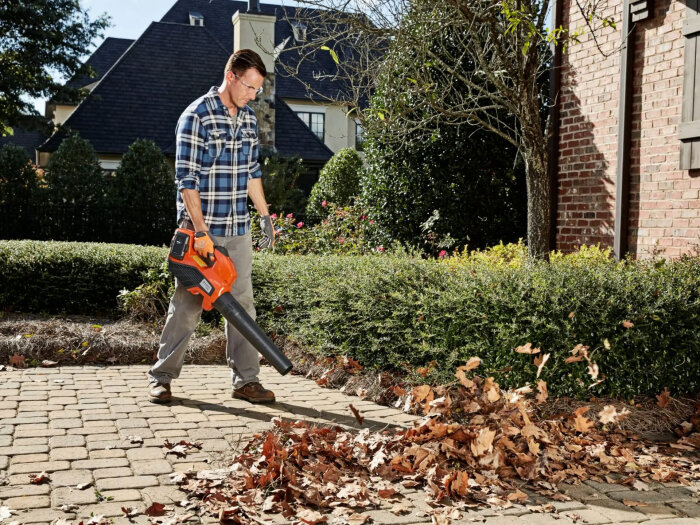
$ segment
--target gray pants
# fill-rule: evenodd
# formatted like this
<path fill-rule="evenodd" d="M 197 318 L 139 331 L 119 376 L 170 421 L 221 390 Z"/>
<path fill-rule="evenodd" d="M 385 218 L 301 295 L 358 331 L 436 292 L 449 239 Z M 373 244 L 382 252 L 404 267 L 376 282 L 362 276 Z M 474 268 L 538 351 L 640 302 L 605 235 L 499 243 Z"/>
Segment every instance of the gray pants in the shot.
<path fill-rule="evenodd" d="M 170 302 L 167 318 L 161 337 L 157 356 L 158 360 L 148 372 L 149 382 L 169 383 L 180 375 L 189 340 L 195 329 L 201 316 L 202 306 L 202 298 L 189 292 L 176 280 L 175 292 Z M 215 244 L 225 247 L 234 263 L 237 274 L 232 290 L 232 294 L 250 316 L 255 320 L 256 314 L 253 300 L 252 279 L 252 243 L 250 233 L 242 236 L 226 237 L 213 237 Z M 233 388 L 239 388 L 248 383 L 257 381 L 260 368 L 258 351 L 227 321 L 225 329 L 227 342 L 226 347 L 226 357 L 231 373 Z"/>

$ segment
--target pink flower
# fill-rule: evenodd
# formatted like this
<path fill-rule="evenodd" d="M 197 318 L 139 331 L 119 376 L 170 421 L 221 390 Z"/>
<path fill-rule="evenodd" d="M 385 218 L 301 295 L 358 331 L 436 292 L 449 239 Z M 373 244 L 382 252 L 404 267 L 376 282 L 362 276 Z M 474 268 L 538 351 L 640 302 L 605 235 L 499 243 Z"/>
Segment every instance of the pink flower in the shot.
<path fill-rule="evenodd" d="M 286 215 L 286 218 L 290 219 L 293 218 L 293 213 L 290 213 Z"/>
<path fill-rule="evenodd" d="M 374 220 L 370 220 L 369 223 L 370 225 L 374 224 L 375 221 Z"/>
<path fill-rule="evenodd" d="M 304 224 L 303 222 L 298 222 L 296 225 L 297 228 L 302 228 Z"/>
<path fill-rule="evenodd" d="M 447 254 L 446 250 L 442 250 L 441 252 L 440 250 L 439 256 L 440 258 L 444 258 Z"/>
<path fill-rule="evenodd" d="M 363 214 L 361 217 L 361 220 L 363 220 L 367 219 L 367 216 Z"/>
<path fill-rule="evenodd" d="M 328 219 L 324 219 L 323 222 L 323 224 L 328 224 Z"/>
<path fill-rule="evenodd" d="M 271 215 L 271 219 L 273 220 L 277 219 L 278 215 L 276 213 Z"/>
<path fill-rule="evenodd" d="M 327 205 L 327 201 L 325 200 L 323 200 L 321 204 L 323 208 L 324 206 L 324 209 Z"/>
<path fill-rule="evenodd" d="M 385 252 L 385 248 L 382 246 L 378 246 L 377 245 L 376 250 L 380 252 Z"/>
<path fill-rule="evenodd" d="M 340 244 L 344 244 L 345 240 L 344 238 L 339 238 L 339 242 Z"/>

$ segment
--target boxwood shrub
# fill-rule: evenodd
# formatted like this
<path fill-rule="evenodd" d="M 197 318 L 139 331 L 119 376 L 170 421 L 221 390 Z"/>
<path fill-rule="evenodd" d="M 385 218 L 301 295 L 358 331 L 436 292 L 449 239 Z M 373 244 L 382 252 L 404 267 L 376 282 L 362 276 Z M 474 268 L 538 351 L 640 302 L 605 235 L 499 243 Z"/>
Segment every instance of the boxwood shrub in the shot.
<path fill-rule="evenodd" d="M 483 359 L 478 375 L 494 375 L 503 386 L 518 387 L 535 381 L 537 370 L 532 355 L 516 353 L 514 348 L 529 343 L 551 356 L 540 373 L 553 395 L 656 395 L 667 386 L 673 393 L 692 393 L 700 390 L 700 258 L 691 256 L 675 260 L 613 261 L 607 252 L 589 248 L 572 255 L 553 254 L 549 263 L 527 261 L 523 245 L 509 245 L 434 261 L 399 253 L 357 256 L 341 255 L 279 255 L 258 252 L 254 260 L 253 278 L 259 324 L 269 333 L 284 335 L 323 355 L 344 354 L 360 361 L 364 366 L 407 375 L 412 380 L 444 383 L 454 381 L 454 370 L 473 355 Z M 116 310 L 118 291 L 164 279 L 161 269 L 167 250 L 137 246 L 17 241 L 0 241 L 0 302 L 2 308 L 30 312 L 92 313 Z M 594 386 L 586 361 L 565 363 L 576 345 L 586 345 L 591 361 L 598 365 L 602 382 Z M 129 295 L 132 308 L 138 301 L 138 290 Z M 145 286 L 144 290 L 167 290 L 168 286 Z"/>
<path fill-rule="evenodd" d="M 133 289 L 140 285 L 149 269 L 160 267 L 167 254 L 166 248 L 119 244 L 43 241 L 24 241 L 0 241 L 0 309 L 24 312 L 40 312 L 52 314 L 83 314 L 118 315 L 118 293 L 123 289 Z"/>

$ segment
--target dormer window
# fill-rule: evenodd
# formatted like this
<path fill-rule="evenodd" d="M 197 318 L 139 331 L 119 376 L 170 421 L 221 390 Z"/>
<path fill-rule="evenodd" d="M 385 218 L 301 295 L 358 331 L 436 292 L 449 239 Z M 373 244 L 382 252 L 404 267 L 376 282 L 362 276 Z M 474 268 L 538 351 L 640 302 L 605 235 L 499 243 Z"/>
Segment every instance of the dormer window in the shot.
<path fill-rule="evenodd" d="M 294 37 L 295 41 L 302 42 L 306 41 L 306 34 L 307 26 L 303 23 L 294 20 L 291 24 L 293 29 Z"/>
<path fill-rule="evenodd" d="M 204 18 L 202 14 L 200 12 L 196 11 L 190 11 L 189 13 L 189 17 L 190 25 L 195 26 L 204 26 Z"/>

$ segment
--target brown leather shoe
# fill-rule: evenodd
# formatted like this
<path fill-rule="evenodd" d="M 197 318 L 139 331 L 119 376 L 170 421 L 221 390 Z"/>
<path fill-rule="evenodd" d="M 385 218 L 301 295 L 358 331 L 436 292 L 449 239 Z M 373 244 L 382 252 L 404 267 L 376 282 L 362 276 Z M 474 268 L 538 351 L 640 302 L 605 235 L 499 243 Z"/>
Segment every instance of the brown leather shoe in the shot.
<path fill-rule="evenodd" d="M 275 396 L 273 392 L 264 388 L 259 382 L 246 383 L 243 387 L 233 390 L 232 398 L 242 399 L 254 403 L 275 403 Z"/>
<path fill-rule="evenodd" d="M 172 400 L 172 395 L 169 383 L 162 383 L 158 382 L 156 383 L 152 383 L 152 387 L 149 393 L 149 400 L 153 403 L 168 403 Z"/>

